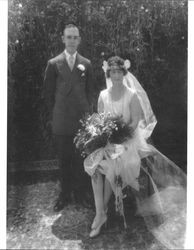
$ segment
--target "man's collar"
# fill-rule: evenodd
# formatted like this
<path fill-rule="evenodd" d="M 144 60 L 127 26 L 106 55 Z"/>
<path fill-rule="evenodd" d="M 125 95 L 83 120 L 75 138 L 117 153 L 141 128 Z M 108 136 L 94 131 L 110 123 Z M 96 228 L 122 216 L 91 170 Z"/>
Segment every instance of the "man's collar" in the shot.
<path fill-rule="evenodd" d="M 64 52 L 66 56 L 67 60 L 68 60 L 71 55 L 68 53 L 66 49 L 65 48 Z M 75 60 L 77 53 L 77 51 L 72 55 L 74 58 Z"/>

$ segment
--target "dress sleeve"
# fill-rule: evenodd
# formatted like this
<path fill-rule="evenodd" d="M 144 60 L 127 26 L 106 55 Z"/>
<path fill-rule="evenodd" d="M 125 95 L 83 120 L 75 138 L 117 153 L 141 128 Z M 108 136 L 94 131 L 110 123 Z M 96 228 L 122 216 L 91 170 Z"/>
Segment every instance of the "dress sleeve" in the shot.
<path fill-rule="evenodd" d="M 131 112 L 130 126 L 134 128 L 135 130 L 139 122 L 143 117 L 143 111 L 140 104 L 139 100 L 136 93 L 134 93 L 131 100 L 130 105 L 130 114 Z"/>

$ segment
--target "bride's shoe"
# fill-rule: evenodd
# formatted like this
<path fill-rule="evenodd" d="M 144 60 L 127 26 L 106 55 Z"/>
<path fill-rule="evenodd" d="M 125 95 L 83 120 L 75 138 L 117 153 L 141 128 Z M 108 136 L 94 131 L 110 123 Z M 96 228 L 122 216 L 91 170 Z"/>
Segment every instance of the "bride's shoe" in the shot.
<path fill-rule="evenodd" d="M 91 229 L 94 229 L 96 226 L 97 221 L 96 217 L 95 217 L 91 226 Z"/>
<path fill-rule="evenodd" d="M 96 217 L 95 217 L 91 226 L 91 229 L 93 229 L 97 227 L 97 221 Z M 108 207 L 105 211 L 106 216 L 107 215 L 108 209 Z"/>
<path fill-rule="evenodd" d="M 96 225 L 95 229 L 94 227 L 90 233 L 89 237 L 92 238 L 97 237 L 95 236 L 99 235 L 100 232 L 102 227 L 107 221 L 107 216 L 106 213 L 99 223 L 97 227 Z"/>

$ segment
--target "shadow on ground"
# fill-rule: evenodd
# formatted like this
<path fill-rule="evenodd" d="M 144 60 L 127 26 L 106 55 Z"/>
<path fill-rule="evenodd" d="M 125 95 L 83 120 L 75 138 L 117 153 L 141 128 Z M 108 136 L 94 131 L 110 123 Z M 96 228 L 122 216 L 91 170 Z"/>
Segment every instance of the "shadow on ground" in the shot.
<path fill-rule="evenodd" d="M 101 233 L 97 238 L 91 239 L 88 237 L 90 230 L 91 223 L 94 215 L 94 211 L 90 210 L 84 212 L 84 208 L 77 208 L 76 212 L 72 210 L 70 211 L 65 210 L 59 218 L 53 223 L 52 228 L 52 233 L 58 238 L 63 241 L 67 240 L 73 242 L 80 240 L 82 249 L 139 249 L 151 249 L 151 244 L 154 248 L 154 240 L 151 234 L 148 232 L 143 220 L 139 217 L 135 217 L 134 212 L 134 206 L 125 206 L 126 210 L 126 216 L 128 227 L 127 229 L 124 229 L 123 222 L 122 218 L 114 213 L 114 204 L 112 201 L 108 217 L 108 221 L 106 227 L 103 228 Z M 74 218 L 75 221 L 75 218 L 81 218 L 81 220 L 76 222 L 72 225 L 73 224 L 68 225 L 68 219 L 71 224 Z M 72 213 L 72 218 L 69 220 L 69 215 L 70 217 Z M 130 202 L 130 200 L 127 201 Z M 77 216 L 74 215 L 77 214 Z"/>
<path fill-rule="evenodd" d="M 80 204 L 73 202 L 64 208 L 62 212 L 58 213 L 53 213 L 53 205 L 58 195 L 59 189 L 57 180 L 58 176 L 58 171 L 47 171 L 37 172 L 33 172 L 12 174 L 8 175 L 7 222 L 7 249 L 95 249 L 110 250 L 108 249 L 153 250 L 165 249 L 153 237 L 147 229 L 142 218 L 135 216 L 135 211 L 136 207 L 133 197 L 128 197 L 125 201 L 125 212 L 128 228 L 124 230 L 122 217 L 115 214 L 114 205 L 114 199 L 113 196 L 109 207 L 107 228 L 104 228 L 99 236 L 94 239 L 89 238 L 90 227 L 94 214 L 93 200 L 92 195 L 90 204 L 86 207 Z"/>

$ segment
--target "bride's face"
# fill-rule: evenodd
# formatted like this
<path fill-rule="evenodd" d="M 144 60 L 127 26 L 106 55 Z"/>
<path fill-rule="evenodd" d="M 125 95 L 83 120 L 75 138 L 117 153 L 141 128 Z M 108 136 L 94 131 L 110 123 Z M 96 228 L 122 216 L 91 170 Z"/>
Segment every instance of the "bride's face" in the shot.
<path fill-rule="evenodd" d="M 115 66 L 113 66 L 112 68 L 111 66 L 110 73 L 110 77 L 113 84 L 113 85 L 118 84 L 124 83 L 123 82 L 123 76 L 124 76 L 123 72 L 119 67 Z"/>

